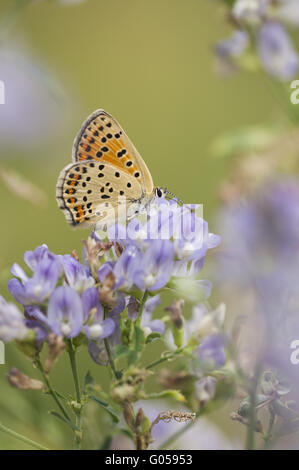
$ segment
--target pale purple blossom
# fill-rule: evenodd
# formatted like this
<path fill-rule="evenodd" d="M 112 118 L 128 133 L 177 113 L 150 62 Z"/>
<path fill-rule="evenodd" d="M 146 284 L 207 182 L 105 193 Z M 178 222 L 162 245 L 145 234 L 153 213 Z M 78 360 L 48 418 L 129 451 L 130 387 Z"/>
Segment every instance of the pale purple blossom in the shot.
<path fill-rule="evenodd" d="M 64 336 L 68 338 L 72 338 L 76 336 L 81 332 L 83 325 L 83 308 L 81 299 L 77 292 L 70 287 L 60 286 L 54 291 L 49 300 L 47 316 L 50 325 L 52 329 L 56 334 Z"/>
<path fill-rule="evenodd" d="M 85 323 L 84 329 L 86 336 L 92 340 L 99 340 L 106 337 L 111 335 L 113 333 L 115 325 L 113 318 L 108 318 L 104 319 L 104 310 L 102 304 L 100 303 L 98 290 L 94 286 L 93 288 L 87 289 L 82 295 L 83 312 Z"/>
<path fill-rule="evenodd" d="M 142 316 L 140 325 L 143 329 L 146 335 L 148 335 L 154 332 L 161 334 L 163 334 L 165 330 L 165 323 L 161 320 L 157 318 L 153 319 L 152 314 L 161 303 L 160 295 L 154 295 L 156 296 L 149 297 L 146 301 L 143 308 Z"/>
<path fill-rule="evenodd" d="M 51 71 L 44 67 L 37 58 L 30 53 L 22 40 L 23 46 L 5 41 L 1 43 L 0 55 L 1 69 L 1 79 L 5 86 L 5 105 L 0 105 L 0 132 L 1 146 L 11 151 L 16 149 L 23 153 L 25 149 L 40 149 L 64 128 L 67 116 L 66 107 L 59 106 L 58 101 L 62 96 L 60 88 Z M 40 151 L 38 157 L 43 157 L 44 152 Z M 18 139 L 15 138 L 16 129 L 18 129 Z M 36 153 L 27 151 L 28 155 Z"/>
<path fill-rule="evenodd" d="M 299 180 L 289 178 L 270 182 L 249 198 L 245 203 L 223 208 L 219 216 L 219 225 L 222 231 L 223 239 L 223 246 L 215 260 L 217 264 L 214 277 L 218 286 L 222 287 L 222 296 L 228 295 L 225 299 L 229 309 L 236 313 L 244 312 L 248 315 L 256 315 L 265 333 L 263 359 L 269 364 L 280 369 L 283 373 L 287 373 L 299 383 L 299 373 L 290 362 L 290 345 L 293 339 L 297 339 L 299 328 L 299 291 L 298 287 L 299 269 Z M 233 298 L 238 297 L 238 304 L 234 305 Z"/>
<path fill-rule="evenodd" d="M 225 350 L 226 342 L 224 336 L 220 334 L 214 334 L 204 339 L 198 347 L 196 351 L 199 359 L 202 366 L 209 369 L 213 369 L 223 367 L 226 361 Z"/>
<path fill-rule="evenodd" d="M 280 79 L 285 80 L 291 79 L 297 73 L 299 66 L 299 57 L 287 33 L 281 24 L 274 22 L 266 22 L 260 29 L 258 37 L 258 54 L 263 65 L 268 73 Z"/>
<path fill-rule="evenodd" d="M 216 46 L 216 52 L 219 57 L 223 59 L 232 58 L 238 58 L 244 53 L 247 48 L 249 44 L 249 40 L 248 33 L 242 30 L 235 30 L 232 34 L 230 38 L 221 40 Z"/>
<path fill-rule="evenodd" d="M 55 288 L 58 281 L 61 275 L 61 266 L 57 259 L 45 258 L 40 261 L 36 266 L 32 277 L 28 278 L 24 271 L 18 265 L 14 265 L 11 272 L 20 278 L 20 280 L 15 278 L 10 280 L 8 284 L 8 288 L 13 296 L 20 304 L 24 305 L 39 304 L 47 300 Z"/>
<path fill-rule="evenodd" d="M 232 23 L 235 29 L 234 29 L 230 38 L 220 41 L 216 47 L 216 52 L 221 61 L 220 65 L 228 66 L 219 70 L 229 71 L 233 68 L 244 66 L 246 69 L 248 65 L 257 67 L 258 62 L 253 60 L 255 55 L 262 66 L 268 74 L 280 80 L 285 81 L 289 80 L 296 76 L 299 68 L 299 56 L 292 40 L 289 29 L 299 27 L 299 5 L 297 0 L 276 0 L 275 2 L 271 0 L 236 0 L 232 5 L 228 4 L 229 13 L 228 17 L 233 19 Z M 250 29 L 250 35 L 248 32 L 248 26 Z"/>
<path fill-rule="evenodd" d="M 120 257 L 106 262 L 99 270 L 99 279 L 103 282 L 107 274 L 112 271 L 116 278 L 116 288 L 129 289 L 135 286 L 142 290 L 154 292 L 164 287 L 175 277 L 186 277 L 194 279 L 199 273 L 203 267 L 205 256 L 208 250 L 217 246 L 220 242 L 220 237 L 209 232 L 207 223 L 197 212 L 199 206 L 179 206 L 175 200 L 168 201 L 162 199 L 151 207 L 145 216 L 131 220 L 126 227 L 118 223 L 108 229 L 108 236 L 111 241 L 117 241 L 124 246 L 124 250 Z"/>
<path fill-rule="evenodd" d="M 28 335 L 29 331 L 26 326 L 24 317 L 16 305 L 6 302 L 4 298 L 0 295 L 0 340 L 7 342 L 14 340 L 24 340 Z"/>
<path fill-rule="evenodd" d="M 87 289 L 91 287 L 95 284 L 94 278 L 91 275 L 90 271 L 87 267 L 83 265 L 72 256 L 70 255 L 65 255 L 61 257 L 61 261 L 64 271 L 65 277 L 67 284 L 80 293 Z"/>
<path fill-rule="evenodd" d="M 28 267 L 29 267 L 33 272 L 39 263 L 39 262 L 45 259 L 49 259 L 52 260 L 57 259 L 57 256 L 50 252 L 46 244 L 42 244 L 44 245 L 39 246 L 33 251 L 26 251 L 24 255 L 24 260 Z"/>

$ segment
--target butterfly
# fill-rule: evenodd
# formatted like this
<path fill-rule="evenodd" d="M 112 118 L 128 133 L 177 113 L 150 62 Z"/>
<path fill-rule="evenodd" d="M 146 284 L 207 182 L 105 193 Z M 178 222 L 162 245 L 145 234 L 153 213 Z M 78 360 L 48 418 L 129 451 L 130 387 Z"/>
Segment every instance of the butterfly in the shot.
<path fill-rule="evenodd" d="M 117 220 L 130 218 L 141 211 L 155 198 L 162 198 L 168 191 L 154 186 L 151 174 L 144 161 L 118 122 L 104 110 L 100 109 L 91 114 L 83 124 L 74 141 L 72 155 L 73 163 L 65 167 L 59 175 L 56 190 L 56 196 L 59 208 L 62 209 L 68 222 L 74 226 L 93 226 L 106 228 Z"/>

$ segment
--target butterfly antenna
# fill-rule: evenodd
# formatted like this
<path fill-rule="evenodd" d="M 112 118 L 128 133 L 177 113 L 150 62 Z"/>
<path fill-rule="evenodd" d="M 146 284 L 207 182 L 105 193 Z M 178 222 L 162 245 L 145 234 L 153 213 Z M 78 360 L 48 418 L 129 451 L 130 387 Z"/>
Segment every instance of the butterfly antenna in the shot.
<path fill-rule="evenodd" d="M 167 196 L 168 195 L 169 195 L 173 197 L 177 200 L 179 204 L 184 205 L 183 201 L 177 197 L 174 193 L 170 191 L 166 188 L 164 189 L 166 190 L 164 190 Z"/>

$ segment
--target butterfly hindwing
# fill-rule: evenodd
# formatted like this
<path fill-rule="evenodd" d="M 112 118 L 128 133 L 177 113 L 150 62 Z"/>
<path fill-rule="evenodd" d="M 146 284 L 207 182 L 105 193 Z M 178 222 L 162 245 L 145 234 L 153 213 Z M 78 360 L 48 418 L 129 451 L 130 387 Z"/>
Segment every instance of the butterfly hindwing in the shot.
<path fill-rule="evenodd" d="M 127 172 L 122 169 L 103 161 L 88 160 L 74 163 L 66 167 L 61 173 L 58 179 L 56 194 L 59 207 L 63 210 L 69 223 L 73 225 L 94 225 L 100 221 L 104 220 L 106 222 L 112 218 L 118 219 L 117 212 L 121 210 L 121 207 L 134 201 L 142 199 L 143 194 L 142 189 L 135 176 Z"/>
<path fill-rule="evenodd" d="M 145 195 L 150 196 L 153 191 L 153 183 L 151 175 L 144 161 L 124 131 L 119 124 L 113 117 L 103 110 L 99 109 L 90 115 L 83 124 L 73 144 L 73 162 L 82 161 L 93 160 L 112 165 L 122 170 L 129 175 L 134 176 L 140 184 Z"/>

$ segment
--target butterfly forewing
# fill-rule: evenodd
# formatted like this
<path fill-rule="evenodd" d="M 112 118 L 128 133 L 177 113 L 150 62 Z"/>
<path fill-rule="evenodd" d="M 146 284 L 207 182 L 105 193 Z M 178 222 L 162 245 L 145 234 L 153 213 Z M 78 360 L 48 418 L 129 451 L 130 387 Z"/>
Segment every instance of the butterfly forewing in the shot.
<path fill-rule="evenodd" d="M 97 110 L 84 122 L 80 131 L 74 142 L 73 151 L 73 162 L 77 161 L 94 160 L 108 163 L 135 177 L 141 186 L 145 195 L 150 195 L 153 190 L 153 183 L 151 175 L 146 165 L 136 149 L 124 131 L 115 119 L 103 110 Z"/>
<path fill-rule="evenodd" d="M 126 204 L 128 212 L 134 202 L 146 203 L 153 195 L 153 183 L 151 175 L 141 156 L 116 120 L 103 110 L 97 110 L 84 122 L 73 144 L 73 164 L 66 167 L 59 176 L 56 194 L 59 206 L 64 212 L 69 223 L 73 225 L 94 225 L 103 220 L 109 224 L 111 220 L 119 219 L 118 214 L 122 205 Z"/>

